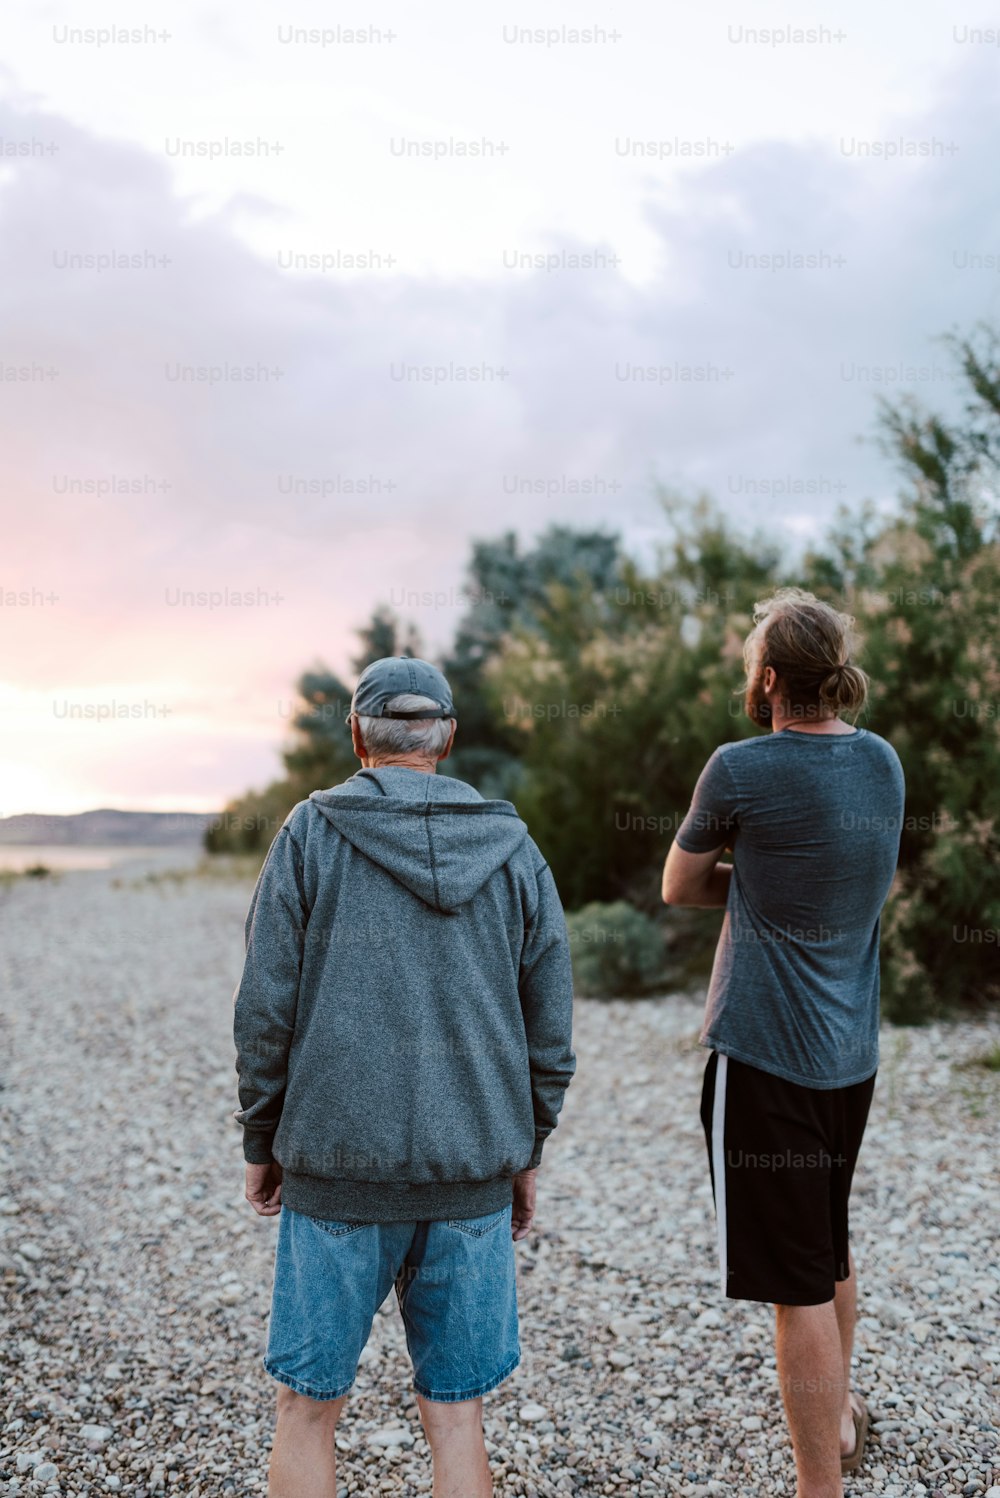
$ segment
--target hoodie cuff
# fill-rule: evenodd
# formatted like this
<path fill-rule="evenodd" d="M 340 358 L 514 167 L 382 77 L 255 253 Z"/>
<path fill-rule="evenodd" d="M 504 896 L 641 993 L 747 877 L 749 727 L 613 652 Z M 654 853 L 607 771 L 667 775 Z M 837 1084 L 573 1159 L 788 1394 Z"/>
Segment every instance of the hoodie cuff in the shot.
<path fill-rule="evenodd" d="M 271 1148 L 273 1135 L 264 1135 L 259 1132 L 244 1128 L 243 1141 L 243 1151 L 245 1163 L 262 1164 L 268 1164 L 275 1163 Z"/>
<path fill-rule="evenodd" d="M 526 1169 L 537 1169 L 541 1162 L 543 1146 L 547 1135 L 536 1136 L 535 1144 Z"/>

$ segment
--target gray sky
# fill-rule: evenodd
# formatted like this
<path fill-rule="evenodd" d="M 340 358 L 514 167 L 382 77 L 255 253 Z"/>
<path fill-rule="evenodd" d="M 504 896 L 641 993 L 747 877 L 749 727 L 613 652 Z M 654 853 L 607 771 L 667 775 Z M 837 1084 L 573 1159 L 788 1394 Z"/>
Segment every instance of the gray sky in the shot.
<path fill-rule="evenodd" d="M 911 391 L 938 409 L 955 406 L 953 371 L 935 336 L 998 315 L 1000 212 L 993 189 L 998 48 L 987 7 L 841 5 L 804 23 L 781 7 L 672 9 L 626 3 L 582 23 L 565 4 L 507 13 L 444 3 L 350 9 L 198 6 L 181 2 L 142 13 L 13 4 L 8 13 L 0 120 L 3 520 L 0 700 L 5 718 L 2 813 L 96 806 L 207 807 L 276 773 L 294 676 L 317 657 L 345 669 L 353 626 L 379 601 L 394 601 L 439 646 L 454 623 L 470 540 L 514 527 L 528 537 L 550 522 L 614 527 L 637 549 L 663 534 L 653 483 L 710 492 L 733 518 L 764 523 L 794 545 L 821 535 L 838 503 L 891 502 L 899 480 L 870 439 L 878 394 Z M 123 21 L 141 40 L 93 36 Z M 424 592 L 446 596 L 444 606 L 399 603 Z"/>

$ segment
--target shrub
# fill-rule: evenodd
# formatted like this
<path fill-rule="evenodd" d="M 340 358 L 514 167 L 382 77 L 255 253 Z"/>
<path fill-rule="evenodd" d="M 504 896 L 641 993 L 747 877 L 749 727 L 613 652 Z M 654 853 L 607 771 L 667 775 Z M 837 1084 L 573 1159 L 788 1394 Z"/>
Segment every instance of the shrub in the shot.
<path fill-rule="evenodd" d="M 259 791 L 251 790 L 229 803 L 209 824 L 203 838 L 206 851 L 212 854 L 250 855 L 258 853 L 263 857 L 294 805 L 307 794 L 289 780 L 278 780 Z"/>
<path fill-rule="evenodd" d="M 663 974 L 665 956 L 663 936 L 657 922 L 623 900 L 610 903 L 594 902 L 567 916 L 575 985 L 581 995 L 610 997 L 641 994 L 656 986 Z"/>

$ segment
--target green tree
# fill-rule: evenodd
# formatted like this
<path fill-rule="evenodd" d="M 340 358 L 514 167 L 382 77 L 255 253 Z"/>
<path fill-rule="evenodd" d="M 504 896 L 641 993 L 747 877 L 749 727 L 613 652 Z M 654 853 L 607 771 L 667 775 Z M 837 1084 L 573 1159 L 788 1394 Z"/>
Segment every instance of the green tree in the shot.
<path fill-rule="evenodd" d="M 512 725 L 520 739 L 519 757 L 523 768 L 517 803 L 549 861 L 568 907 L 625 899 L 650 912 L 659 910 L 659 871 L 672 835 L 688 807 L 695 780 L 716 744 L 751 731 L 733 687 L 740 682 L 742 645 L 754 599 L 775 582 L 779 553 L 759 536 L 741 539 L 703 499 L 693 506 L 663 498 L 673 534 L 650 569 L 621 558 L 614 587 L 552 582 L 545 591 L 545 609 L 506 634 L 487 676 L 496 714 Z"/>
<path fill-rule="evenodd" d="M 455 751 L 443 769 L 476 785 L 484 795 L 503 797 L 517 796 L 521 785 L 520 742 L 513 725 L 505 719 L 484 679 L 488 668 L 512 630 L 544 630 L 551 611 L 552 587 L 583 588 L 604 597 L 617 585 L 624 562 L 618 538 L 600 531 L 581 532 L 553 525 L 530 548 L 523 549 L 514 533 L 474 543 L 464 585 L 470 604 L 458 624 L 454 644 L 443 664 L 454 693 L 460 722 Z"/>
<path fill-rule="evenodd" d="M 376 606 L 367 625 L 361 627 L 356 631 L 361 646 L 350 661 L 356 674 L 360 675 L 367 665 L 376 660 L 393 656 L 421 656 L 423 652 L 419 635 L 413 623 L 404 625 L 387 605 Z"/>
<path fill-rule="evenodd" d="M 298 703 L 292 722 L 292 739 L 282 753 L 291 800 L 289 808 L 313 790 L 336 783 L 351 774 L 359 766 L 353 752 L 348 721 L 352 692 L 336 674 L 319 664 L 302 674 L 296 685 Z"/>
<path fill-rule="evenodd" d="M 869 512 L 860 538 L 842 525 L 824 556 L 812 560 L 816 588 L 853 609 L 865 639 L 864 663 L 873 680 L 869 725 L 894 744 L 908 780 L 898 879 L 885 915 L 883 985 L 886 1012 L 898 1018 L 921 1019 L 999 996 L 995 935 L 1000 926 L 1000 649 L 997 602 L 1000 597 L 1000 375 L 996 335 L 983 328 L 970 339 L 947 339 L 969 395 L 962 417 L 950 420 L 925 412 L 911 399 L 881 404 L 880 429 L 884 449 L 897 460 L 907 481 L 898 514 L 876 528 Z"/>

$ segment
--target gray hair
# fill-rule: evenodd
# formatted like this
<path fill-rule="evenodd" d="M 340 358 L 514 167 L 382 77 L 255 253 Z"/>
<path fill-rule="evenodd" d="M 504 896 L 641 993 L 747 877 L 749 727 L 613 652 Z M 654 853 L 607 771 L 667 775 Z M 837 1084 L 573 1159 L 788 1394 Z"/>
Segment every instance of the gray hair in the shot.
<path fill-rule="evenodd" d="M 454 722 L 450 718 L 399 720 L 358 714 L 358 719 L 361 736 L 368 758 L 375 759 L 389 755 L 420 754 L 436 762 L 446 749 Z M 429 697 L 405 692 L 389 699 L 385 706 L 397 711 L 411 711 L 422 708 L 440 708 L 441 704 Z"/>

